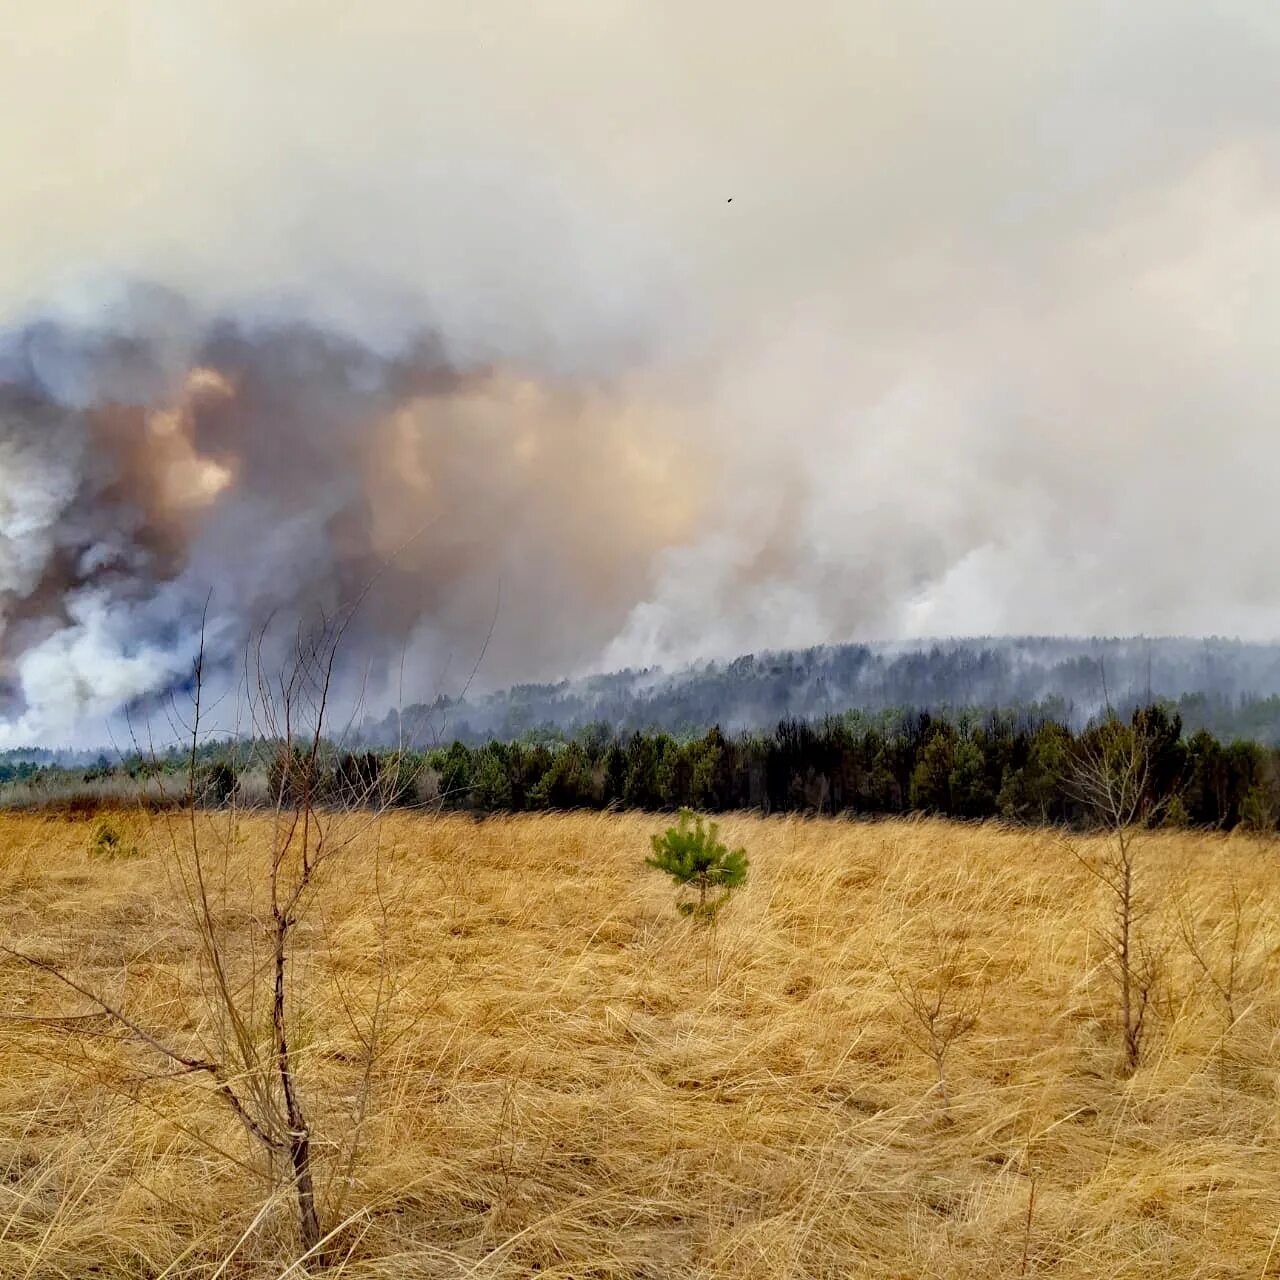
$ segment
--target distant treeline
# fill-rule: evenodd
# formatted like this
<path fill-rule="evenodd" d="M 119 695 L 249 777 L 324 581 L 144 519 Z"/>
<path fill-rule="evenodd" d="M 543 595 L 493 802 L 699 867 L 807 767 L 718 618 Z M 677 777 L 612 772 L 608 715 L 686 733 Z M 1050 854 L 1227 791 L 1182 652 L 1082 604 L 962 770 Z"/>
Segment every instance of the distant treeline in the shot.
<path fill-rule="evenodd" d="M 1280 646 L 1221 639 L 1014 638 L 945 641 L 927 646 L 843 645 L 749 655 L 675 671 L 628 670 L 547 684 L 521 684 L 498 692 L 417 704 L 362 726 L 362 735 L 369 746 L 406 742 L 417 747 L 455 739 L 477 746 L 492 739 L 511 740 L 552 729 L 569 734 L 604 721 L 620 733 L 663 731 L 689 737 L 719 724 L 727 733 L 769 729 L 786 719 L 817 721 L 853 710 L 876 713 L 902 707 L 976 710 L 1040 706 L 1053 718 L 1079 730 L 1108 705 L 1125 714 L 1150 702 L 1174 703 L 1189 734 L 1204 727 L 1225 740 L 1245 737 L 1280 746 Z"/>
<path fill-rule="evenodd" d="M 770 732 L 727 735 L 717 728 L 685 739 L 661 732 L 620 734 L 598 724 L 570 737 L 468 745 L 460 741 L 427 751 L 345 751 L 327 743 L 315 761 L 272 742 L 208 744 L 199 751 L 195 771 L 197 800 L 204 804 L 290 802 L 303 790 L 318 803 L 415 805 L 485 812 L 614 807 L 886 815 L 922 812 L 967 819 L 999 818 L 1035 824 L 1084 823 L 1091 817 L 1075 783 L 1081 761 L 1097 750 L 1109 725 L 1099 721 L 1080 731 L 1037 713 L 931 715 L 922 711 L 871 715 L 856 713 L 817 722 L 783 721 Z M 1137 709 L 1124 722 L 1143 752 L 1147 814 L 1174 825 L 1274 830 L 1280 813 L 1280 750 L 1241 740 L 1227 745 L 1203 728 L 1187 735 L 1177 707 L 1155 704 Z M 136 758 L 79 770 L 27 764 L 0 766 L 0 804 L 56 804 L 75 796 L 120 803 L 132 785 L 154 803 L 180 803 L 190 792 L 184 758 L 177 751 L 161 760 Z"/>

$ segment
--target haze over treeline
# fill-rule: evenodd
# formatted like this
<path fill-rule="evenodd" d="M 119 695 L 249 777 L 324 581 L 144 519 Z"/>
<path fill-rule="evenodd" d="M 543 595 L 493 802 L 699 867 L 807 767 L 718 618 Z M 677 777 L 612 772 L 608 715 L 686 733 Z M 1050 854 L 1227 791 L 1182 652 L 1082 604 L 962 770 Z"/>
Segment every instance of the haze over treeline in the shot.
<path fill-rule="evenodd" d="M 933 714 L 1031 710 L 1079 729 L 1110 712 L 1121 715 L 1155 700 L 1179 703 L 1188 732 L 1206 727 L 1228 740 L 1237 737 L 1280 742 L 1280 700 L 1280 654 L 1280 645 L 1242 642 L 1229 639 L 1014 637 L 940 641 L 925 645 L 881 644 L 828 646 L 748 655 L 677 670 L 634 669 L 547 684 L 526 684 L 491 693 L 410 705 L 365 723 L 358 737 L 374 745 L 430 745 L 443 741 L 513 740 L 554 731 L 571 734 L 601 723 L 616 733 L 651 730 L 695 734 L 716 726 L 730 732 L 774 728 L 781 720 L 819 720 L 848 712 L 929 711 Z"/>
<path fill-rule="evenodd" d="M 50 0 L 13 7 L 0 53 L 3 262 L 0 266 L 0 746 L 102 739 L 127 705 L 146 713 L 186 686 L 203 619 L 210 694 L 233 690 L 247 641 L 264 621 L 337 610 L 373 583 L 344 650 L 343 689 L 375 711 L 460 688 L 482 652 L 473 689 L 880 637 L 1029 633 L 1280 635 L 1274 408 L 1280 388 L 1274 341 L 1280 282 L 1280 9 L 1264 0 L 1210 7 L 1187 0 L 1119 4 L 709 3 L 410 4 L 163 3 Z"/>

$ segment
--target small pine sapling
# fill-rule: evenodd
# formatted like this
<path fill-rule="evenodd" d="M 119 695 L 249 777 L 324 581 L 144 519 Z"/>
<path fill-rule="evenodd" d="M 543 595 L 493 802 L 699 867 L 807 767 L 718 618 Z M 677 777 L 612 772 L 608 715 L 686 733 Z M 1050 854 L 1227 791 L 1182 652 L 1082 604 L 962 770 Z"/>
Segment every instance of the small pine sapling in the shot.
<path fill-rule="evenodd" d="M 109 821 L 105 819 L 98 824 L 89 848 L 89 857 L 109 861 L 135 858 L 140 855 L 137 846 L 126 841 L 118 829 Z"/>
<path fill-rule="evenodd" d="M 680 912 L 711 923 L 734 889 L 745 883 L 749 864 L 744 849 L 729 850 L 719 838 L 718 823 L 704 824 L 703 818 L 686 809 L 681 811 L 677 825 L 668 829 L 664 834 L 651 836 L 653 852 L 645 864 L 669 874 L 682 892 L 687 889 L 697 890 L 697 901 L 679 900 L 676 907 Z"/>

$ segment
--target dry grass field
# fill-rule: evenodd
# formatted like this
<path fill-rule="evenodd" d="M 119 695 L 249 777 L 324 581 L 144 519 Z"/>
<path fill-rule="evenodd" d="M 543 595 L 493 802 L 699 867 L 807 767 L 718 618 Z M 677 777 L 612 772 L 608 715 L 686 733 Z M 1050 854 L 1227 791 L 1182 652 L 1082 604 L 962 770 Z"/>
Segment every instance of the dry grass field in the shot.
<path fill-rule="evenodd" d="M 675 913 L 670 882 L 642 864 L 660 817 L 591 814 L 483 820 L 404 814 L 352 830 L 302 921 L 292 968 L 296 1063 L 314 1134 L 332 1274 L 347 1277 L 1107 1277 L 1254 1277 L 1280 1274 L 1280 1134 L 1277 1117 L 1280 1008 L 1274 915 L 1280 872 L 1274 846 L 1239 836 L 1152 835 L 1139 855 L 1152 910 L 1141 928 L 1162 961 L 1142 1066 L 1124 1077 L 1105 942 L 1107 891 L 1053 834 L 933 823 L 728 818 L 723 833 L 748 849 L 752 871 L 713 931 Z M 0 959 L 0 1269 L 3 1277 L 267 1277 L 299 1274 L 290 1199 L 206 1074 L 178 1071 L 52 974 L 9 952 Z M 0 815 L 1 943 L 60 969 L 170 1043 L 214 1052 L 221 1028 L 180 875 L 190 830 L 122 812 L 115 858 L 94 850 L 95 821 Z M 248 973 L 261 949 L 268 818 L 201 819 L 216 875 L 213 896 L 232 971 Z M 942 992 L 941 1027 L 954 1029 L 942 1093 L 920 1009 Z"/>

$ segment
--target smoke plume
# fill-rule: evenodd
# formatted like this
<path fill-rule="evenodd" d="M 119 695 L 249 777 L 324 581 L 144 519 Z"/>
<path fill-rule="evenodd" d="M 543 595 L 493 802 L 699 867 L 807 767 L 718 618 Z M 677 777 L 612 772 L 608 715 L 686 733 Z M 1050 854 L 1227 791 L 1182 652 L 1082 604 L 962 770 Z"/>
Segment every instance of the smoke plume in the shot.
<path fill-rule="evenodd" d="M 14 741 L 65 731 L 185 680 L 204 624 L 210 671 L 236 661 L 267 617 L 335 617 L 364 595 L 345 644 L 377 701 L 407 665 L 415 691 L 484 655 L 490 669 L 505 674 L 580 664 L 598 654 L 646 586 L 655 551 L 690 531 L 690 451 L 665 441 L 660 410 L 645 413 L 639 396 L 487 366 L 461 367 L 430 334 L 382 354 L 343 334 L 301 323 L 252 325 L 200 315 L 180 298 L 152 289 L 131 289 L 107 304 L 102 328 L 39 321 L 7 336 L 0 351 L 6 503 L 0 509 L 0 672 Z"/>
<path fill-rule="evenodd" d="M 1280 11 L 1264 0 L 1208 8 L 1191 0 L 947 6 L 831 0 L 804 6 L 618 3 L 365 4 L 48 2 L 17 6 L 0 59 L 11 108 L 1 122 L 0 270 L 0 746 L 97 734 L 108 717 L 186 680 L 206 599 L 213 663 L 228 671 L 262 619 L 336 607 L 376 579 L 348 645 L 352 681 L 373 701 L 417 700 L 458 683 L 483 649 L 482 685 L 823 641 L 997 632 L 1277 634 L 1280 590 L 1267 549 L 1280 538 L 1275 499 L 1276 298 L 1280 296 Z"/>

